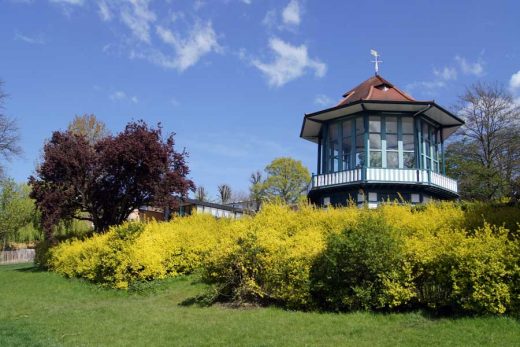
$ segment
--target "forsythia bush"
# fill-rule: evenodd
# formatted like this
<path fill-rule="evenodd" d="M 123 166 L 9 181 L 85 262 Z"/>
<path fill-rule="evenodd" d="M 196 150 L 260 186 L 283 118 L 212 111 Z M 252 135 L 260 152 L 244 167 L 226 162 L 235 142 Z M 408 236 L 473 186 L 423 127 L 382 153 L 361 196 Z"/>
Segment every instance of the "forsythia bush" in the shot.
<path fill-rule="evenodd" d="M 336 310 L 381 309 L 424 307 L 434 310 L 450 310 L 496 314 L 511 313 L 520 314 L 520 211 L 518 207 L 478 203 L 459 203 L 443 202 L 417 206 L 386 204 L 374 210 L 353 207 L 321 209 L 303 204 L 296 210 L 281 204 L 266 205 L 258 215 L 237 220 L 217 219 L 205 214 L 175 219 L 169 222 L 129 223 L 110 229 L 107 233 L 80 240 L 67 241 L 51 248 L 46 258 L 51 269 L 68 277 L 77 277 L 119 288 L 126 288 L 133 282 L 160 279 L 201 270 L 203 280 L 214 285 L 216 299 L 242 302 L 273 303 L 291 308 Z"/>

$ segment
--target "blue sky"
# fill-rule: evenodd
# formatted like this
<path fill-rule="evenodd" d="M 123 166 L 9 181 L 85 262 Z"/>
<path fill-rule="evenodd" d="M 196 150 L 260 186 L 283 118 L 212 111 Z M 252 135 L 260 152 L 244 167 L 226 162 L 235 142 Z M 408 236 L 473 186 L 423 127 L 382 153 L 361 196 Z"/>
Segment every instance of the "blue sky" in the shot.
<path fill-rule="evenodd" d="M 227 182 L 236 191 L 247 192 L 249 173 L 266 166 L 274 157 L 290 156 L 303 161 L 312 172 L 316 169 L 316 146 L 298 138 L 303 115 L 335 104 L 344 92 L 374 74 L 370 49 L 377 49 L 382 56 L 381 75 L 419 99 L 436 101 L 446 107 L 452 106 L 467 85 L 480 80 L 503 83 L 520 101 L 520 1 L 411 1 L 225 0 L 199 1 L 177 0 L 166 1 L 128 0 L 0 0 L 0 77 L 9 96 L 4 113 L 18 120 L 24 156 L 7 164 L 7 174 L 22 182 L 32 173 L 41 153 L 42 146 L 53 130 L 64 129 L 76 114 L 92 113 L 105 122 L 113 132 L 120 131 L 129 120 L 143 119 L 152 124 L 161 122 L 166 132 L 176 132 L 177 149 L 185 147 L 190 154 L 191 177 L 216 197 L 216 185 Z"/>

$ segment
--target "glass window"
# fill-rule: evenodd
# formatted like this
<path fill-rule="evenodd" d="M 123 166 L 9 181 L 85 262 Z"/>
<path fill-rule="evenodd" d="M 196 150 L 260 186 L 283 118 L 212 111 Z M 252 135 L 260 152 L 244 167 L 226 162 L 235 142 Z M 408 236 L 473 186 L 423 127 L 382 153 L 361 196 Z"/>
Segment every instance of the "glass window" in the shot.
<path fill-rule="evenodd" d="M 348 136 L 343 138 L 343 146 L 342 150 L 343 158 L 342 168 L 343 170 L 347 170 L 351 169 L 351 155 L 353 146 L 352 145 L 352 136 Z"/>
<path fill-rule="evenodd" d="M 403 155 L 403 164 L 404 168 L 414 168 L 415 166 L 415 156 L 413 152 L 404 152 Z"/>
<path fill-rule="evenodd" d="M 399 168 L 399 156 L 397 151 L 389 151 L 391 152 L 387 152 L 387 168 L 393 168 L 391 169 Z"/>
<path fill-rule="evenodd" d="M 343 122 L 343 136 L 346 137 L 351 136 L 352 134 L 352 121 L 350 120 L 348 120 Z"/>
<path fill-rule="evenodd" d="M 397 134 L 387 134 L 386 136 L 386 140 L 387 150 L 397 150 L 398 148 L 398 138 Z"/>
<path fill-rule="evenodd" d="M 413 128 L 413 118 L 411 117 L 406 117 L 406 116 L 401 118 L 402 126 L 402 130 L 403 134 L 412 134 L 414 133 Z"/>
<path fill-rule="evenodd" d="M 414 135 L 403 135 L 403 150 L 408 151 L 413 151 L 415 147 L 414 146 Z"/>
<path fill-rule="evenodd" d="M 374 167 L 378 168 L 382 167 L 382 155 L 380 151 L 371 151 L 370 154 L 370 167 Z"/>
<path fill-rule="evenodd" d="M 369 131 L 372 132 L 381 132 L 381 117 L 377 116 L 370 116 L 369 119 Z"/>
<path fill-rule="evenodd" d="M 382 149 L 381 148 L 381 134 L 372 134 L 372 132 L 369 136 L 370 150 Z"/>
<path fill-rule="evenodd" d="M 356 168 L 360 168 L 365 165 L 365 153 L 363 152 L 356 152 L 356 163 L 355 161 Z"/>
<path fill-rule="evenodd" d="M 364 118 L 362 117 L 357 117 L 355 123 L 356 121 L 356 134 L 363 134 L 365 131 L 364 122 Z"/>
<path fill-rule="evenodd" d="M 385 120 L 386 131 L 387 135 L 389 133 L 397 134 L 397 117 L 393 116 L 392 117 L 388 116 L 387 116 Z"/>

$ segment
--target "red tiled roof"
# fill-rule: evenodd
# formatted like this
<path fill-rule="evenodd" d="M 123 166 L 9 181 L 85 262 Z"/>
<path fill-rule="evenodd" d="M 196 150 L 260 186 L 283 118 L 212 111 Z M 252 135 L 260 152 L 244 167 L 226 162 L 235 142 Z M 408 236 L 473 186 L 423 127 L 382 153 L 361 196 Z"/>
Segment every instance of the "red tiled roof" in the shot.
<path fill-rule="evenodd" d="M 344 94 L 342 99 L 337 106 L 345 105 L 360 100 L 372 100 L 395 101 L 416 101 L 413 97 L 402 91 L 386 80 L 379 75 L 375 75 Z"/>

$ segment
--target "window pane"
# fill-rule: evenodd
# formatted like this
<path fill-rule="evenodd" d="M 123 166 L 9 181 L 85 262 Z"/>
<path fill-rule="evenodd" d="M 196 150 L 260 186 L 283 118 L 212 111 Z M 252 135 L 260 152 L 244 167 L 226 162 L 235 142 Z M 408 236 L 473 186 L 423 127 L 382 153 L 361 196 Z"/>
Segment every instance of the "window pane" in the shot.
<path fill-rule="evenodd" d="M 397 150 L 398 148 L 398 144 L 397 135 L 389 134 L 388 135 L 387 133 L 386 138 L 387 149 L 392 150 Z"/>
<path fill-rule="evenodd" d="M 397 117 L 389 117 L 387 116 L 385 121 L 386 129 L 386 133 L 392 133 L 397 134 Z"/>
<path fill-rule="evenodd" d="M 364 145 L 364 135 L 360 135 L 356 136 L 356 151 L 358 152 L 362 152 L 365 146 Z"/>
<path fill-rule="evenodd" d="M 413 128 L 413 118 L 409 117 L 403 117 L 401 118 L 402 126 L 402 130 L 403 134 L 412 134 L 414 133 Z"/>
<path fill-rule="evenodd" d="M 364 125 L 364 121 L 363 117 L 357 117 L 355 123 L 356 121 L 356 135 L 363 134 L 365 131 Z"/>
<path fill-rule="evenodd" d="M 370 132 L 381 132 L 381 123 L 380 118 L 382 117 L 376 116 L 370 116 L 369 119 L 369 126 Z"/>
<path fill-rule="evenodd" d="M 357 152 L 356 155 L 356 168 L 361 168 L 365 163 L 365 153 L 363 152 Z"/>
<path fill-rule="evenodd" d="M 375 167 L 379 168 L 382 167 L 382 153 L 379 151 L 375 152 L 371 151 L 370 154 L 370 167 Z"/>
<path fill-rule="evenodd" d="M 343 165 L 342 169 L 345 170 L 350 170 L 351 168 L 351 154 L 349 153 L 345 153 L 344 151 L 343 156 L 343 161 L 342 165 Z"/>
<path fill-rule="evenodd" d="M 390 151 L 388 152 L 387 153 L 387 168 L 399 168 L 399 159 L 398 152 Z"/>
<path fill-rule="evenodd" d="M 352 137 L 345 137 L 343 140 L 343 170 L 347 170 L 351 168 L 350 160 L 351 156 L 352 144 Z"/>
<path fill-rule="evenodd" d="M 329 127 L 328 137 L 330 142 L 337 140 L 338 136 L 338 124 L 336 123 L 332 124 Z"/>
<path fill-rule="evenodd" d="M 428 124 L 424 122 L 422 122 L 422 135 L 425 140 L 429 140 L 428 134 L 429 136 L 428 129 Z"/>
<path fill-rule="evenodd" d="M 352 121 L 350 120 L 343 122 L 343 135 L 344 137 L 351 136 L 352 134 Z"/>
<path fill-rule="evenodd" d="M 352 137 L 344 137 L 343 142 L 343 152 L 346 153 L 350 153 L 353 146 L 352 145 Z"/>
<path fill-rule="evenodd" d="M 370 149 L 381 149 L 381 135 L 379 134 L 370 134 L 369 137 Z"/>
<path fill-rule="evenodd" d="M 413 152 L 404 152 L 403 155 L 403 160 L 404 168 L 414 168 L 415 166 L 415 156 Z"/>
<path fill-rule="evenodd" d="M 403 149 L 406 150 L 414 150 L 414 135 L 403 135 Z"/>
<path fill-rule="evenodd" d="M 334 144 L 333 151 L 333 171 L 338 171 L 339 169 L 339 143 L 335 142 Z"/>

